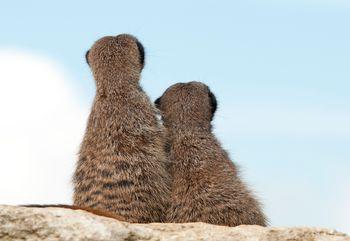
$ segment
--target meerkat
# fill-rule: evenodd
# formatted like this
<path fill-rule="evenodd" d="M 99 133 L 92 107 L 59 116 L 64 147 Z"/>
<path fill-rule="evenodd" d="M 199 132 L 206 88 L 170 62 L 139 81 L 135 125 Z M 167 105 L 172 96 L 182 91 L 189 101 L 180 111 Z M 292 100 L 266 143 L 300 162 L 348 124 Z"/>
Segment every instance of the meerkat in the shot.
<path fill-rule="evenodd" d="M 145 53 L 142 45 L 135 37 L 125 34 L 115 36 L 110 36 L 99 39 L 86 54 L 86 60 L 92 71 L 96 84 L 96 93 L 83 140 L 80 148 L 78 161 L 73 178 L 74 190 L 73 198 L 75 206 L 99 210 L 123 217 L 125 221 L 143 223 L 164 221 L 169 202 L 170 191 L 169 187 L 170 183 L 166 160 L 164 130 L 157 118 L 157 110 L 139 84 L 141 72 L 144 66 Z"/>
<path fill-rule="evenodd" d="M 156 106 L 161 110 L 164 125 L 168 132 L 169 152 L 169 157 L 171 164 L 170 172 L 172 177 L 171 205 L 167 217 L 167 221 L 179 223 L 188 222 L 204 222 L 219 225 L 234 226 L 246 224 L 266 226 L 267 221 L 259 203 L 239 177 L 237 168 L 223 149 L 211 130 L 211 122 L 217 107 L 217 102 L 215 96 L 205 84 L 199 82 L 177 83 L 168 88 L 162 96 L 155 101 Z"/>

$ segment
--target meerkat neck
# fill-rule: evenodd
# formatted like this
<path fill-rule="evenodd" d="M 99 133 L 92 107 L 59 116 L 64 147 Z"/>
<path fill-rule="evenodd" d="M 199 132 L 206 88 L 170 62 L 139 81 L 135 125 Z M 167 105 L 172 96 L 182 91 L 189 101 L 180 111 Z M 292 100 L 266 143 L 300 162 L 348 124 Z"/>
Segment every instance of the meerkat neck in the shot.
<path fill-rule="evenodd" d="M 173 136 L 175 137 L 176 136 L 180 133 L 186 134 L 185 133 L 189 134 L 204 133 L 211 133 L 211 127 L 210 123 L 206 124 L 198 125 L 189 125 L 179 124 L 173 123 L 172 125 L 167 127 L 170 137 Z"/>
<path fill-rule="evenodd" d="M 135 91 L 138 91 L 139 87 L 136 85 L 129 83 L 127 84 L 122 81 L 120 81 L 120 82 L 116 80 L 116 81 L 109 83 L 111 84 L 103 85 L 97 85 L 96 88 L 96 95 L 99 99 L 99 97 L 106 98 L 114 98 L 112 99 L 119 98 L 125 98 L 132 95 Z"/>
<path fill-rule="evenodd" d="M 141 75 L 136 73 L 130 74 L 120 72 L 118 73 L 104 73 L 103 75 L 99 75 L 95 76 L 96 82 L 96 89 L 98 94 L 107 95 L 114 95 L 114 93 L 125 93 L 129 90 L 133 90 L 137 89 L 139 85 L 140 76 Z"/>

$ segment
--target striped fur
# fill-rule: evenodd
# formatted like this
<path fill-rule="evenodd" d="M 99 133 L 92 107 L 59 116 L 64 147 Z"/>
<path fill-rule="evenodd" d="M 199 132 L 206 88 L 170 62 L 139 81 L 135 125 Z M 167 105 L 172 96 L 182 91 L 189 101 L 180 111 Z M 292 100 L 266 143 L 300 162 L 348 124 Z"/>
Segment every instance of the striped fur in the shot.
<path fill-rule="evenodd" d="M 74 184 L 74 205 L 92 208 L 112 213 L 124 217 L 127 222 L 162 222 L 168 206 L 169 190 L 169 179 L 166 167 L 166 157 L 164 149 L 165 141 L 164 132 L 156 117 L 157 110 L 139 85 L 140 74 L 142 70 L 144 61 L 144 49 L 137 39 L 129 35 L 119 35 L 115 37 L 105 37 L 97 41 L 88 52 L 86 57 L 96 82 L 96 94 L 89 118 L 84 138 L 79 153 L 79 158 L 73 180 Z"/>
<path fill-rule="evenodd" d="M 171 172 L 173 180 L 172 186 L 171 205 L 166 219 L 170 222 L 205 222 L 220 225 L 235 226 L 243 224 L 253 224 L 265 226 L 267 222 L 259 203 L 239 177 L 237 168 L 231 160 L 211 131 L 211 121 L 216 109 L 216 99 L 207 86 L 199 82 L 192 82 L 188 83 L 179 83 L 169 87 L 166 91 L 156 102 L 162 113 L 164 124 L 168 131 L 169 151 L 169 158 L 171 162 Z"/>

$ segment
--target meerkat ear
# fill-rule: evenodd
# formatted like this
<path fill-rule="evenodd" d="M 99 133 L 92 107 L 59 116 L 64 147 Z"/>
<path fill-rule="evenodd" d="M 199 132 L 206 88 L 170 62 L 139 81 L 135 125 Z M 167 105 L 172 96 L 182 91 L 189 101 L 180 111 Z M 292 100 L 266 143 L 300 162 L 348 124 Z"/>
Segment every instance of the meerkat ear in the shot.
<path fill-rule="evenodd" d="M 137 47 L 138 47 L 139 55 L 139 59 L 142 66 L 144 66 L 145 62 L 145 50 L 142 44 L 138 41 L 136 41 Z"/>
<path fill-rule="evenodd" d="M 211 114 L 212 112 L 211 120 L 212 120 L 217 109 L 217 101 L 215 96 L 209 89 L 209 93 L 208 93 L 210 101 L 211 107 Z"/>
<path fill-rule="evenodd" d="M 85 58 L 88 65 L 90 65 L 89 62 L 88 58 L 89 52 L 91 50 L 88 50 L 85 55 Z"/>
<path fill-rule="evenodd" d="M 159 109 L 160 107 L 161 97 L 157 98 L 154 102 L 155 106 Z"/>

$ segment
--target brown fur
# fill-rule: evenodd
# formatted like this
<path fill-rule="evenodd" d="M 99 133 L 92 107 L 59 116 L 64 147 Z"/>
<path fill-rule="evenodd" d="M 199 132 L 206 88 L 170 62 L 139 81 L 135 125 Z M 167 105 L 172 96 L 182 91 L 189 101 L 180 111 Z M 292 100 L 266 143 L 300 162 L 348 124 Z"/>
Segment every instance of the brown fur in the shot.
<path fill-rule="evenodd" d="M 200 221 L 220 225 L 234 226 L 244 224 L 266 225 L 266 219 L 257 200 L 252 195 L 245 185 L 240 179 L 237 172 L 237 168 L 229 158 L 228 154 L 223 150 L 211 130 L 211 120 L 216 109 L 216 101 L 214 96 L 206 85 L 199 82 L 191 82 L 189 83 L 179 83 L 169 87 L 163 95 L 156 102 L 162 113 L 164 124 L 168 131 L 169 147 L 169 157 L 172 165 L 171 173 L 173 177 L 171 207 L 168 216 L 168 222 L 195 222 Z"/>
<path fill-rule="evenodd" d="M 162 126 L 158 123 L 156 115 L 157 111 L 138 83 L 143 66 L 143 46 L 132 36 L 123 34 L 113 37 L 104 37 L 97 41 L 89 51 L 86 57 L 96 82 L 96 94 L 79 154 L 79 158 L 73 180 L 74 184 L 74 205 L 96 209 L 122 216 L 129 222 L 159 222 L 164 221 L 165 212 L 168 206 L 169 188 L 169 180 L 166 168 L 166 158 L 164 149 L 165 139 Z"/>

